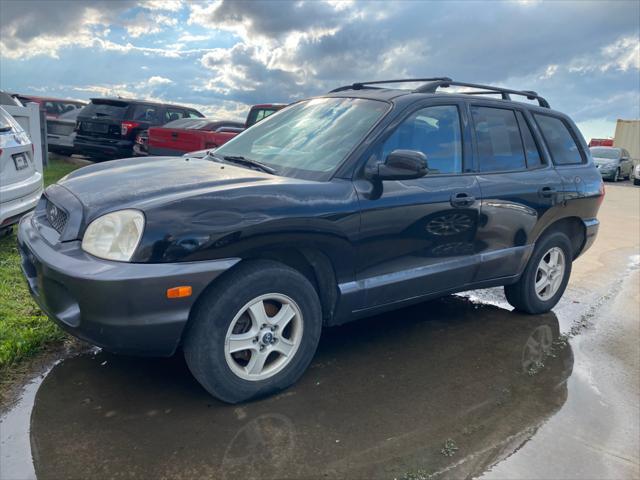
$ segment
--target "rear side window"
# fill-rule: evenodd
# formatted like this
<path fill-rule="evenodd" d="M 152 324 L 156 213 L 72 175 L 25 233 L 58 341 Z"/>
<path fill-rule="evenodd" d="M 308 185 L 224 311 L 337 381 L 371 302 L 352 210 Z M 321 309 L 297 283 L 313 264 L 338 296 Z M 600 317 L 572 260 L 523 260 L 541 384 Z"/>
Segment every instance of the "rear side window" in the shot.
<path fill-rule="evenodd" d="M 246 123 L 250 126 L 262 120 L 277 111 L 276 109 L 255 109 L 250 111 L 249 117 Z"/>
<path fill-rule="evenodd" d="M 160 124 L 159 108 L 157 106 L 151 105 L 140 104 L 135 106 L 132 120 L 139 121 L 149 122 L 155 124 Z"/>
<path fill-rule="evenodd" d="M 104 117 L 109 118 L 120 119 L 124 118 L 129 104 L 126 102 L 114 100 L 94 100 L 82 110 L 82 117 L 96 117 L 100 118 Z"/>
<path fill-rule="evenodd" d="M 186 112 L 182 109 L 180 109 L 168 107 L 166 110 L 165 115 L 165 122 L 174 121 L 179 119 L 184 118 L 187 116 Z"/>
<path fill-rule="evenodd" d="M 552 158 L 555 165 L 565 165 L 580 164 L 584 161 L 576 142 L 569 130 L 563 121 L 557 118 L 540 114 L 533 114 L 539 126 Z"/>
<path fill-rule="evenodd" d="M 527 166 L 529 168 L 536 168 L 541 166 L 543 162 L 539 151 L 528 124 L 521 112 L 516 112 L 516 115 L 522 136 L 525 150 Z"/>
<path fill-rule="evenodd" d="M 514 111 L 506 109 L 472 106 L 471 110 L 476 134 L 479 159 L 479 171 L 484 172 L 522 170 L 526 168 L 525 156 L 519 128 Z"/>
<path fill-rule="evenodd" d="M 425 154 L 430 174 L 437 174 L 460 173 L 462 169 L 462 146 L 460 120 L 457 106 L 434 106 L 421 109 L 414 113 L 404 120 L 384 143 L 381 150 L 377 155 L 381 160 L 387 157 L 393 150 L 402 149 L 419 151 Z"/>

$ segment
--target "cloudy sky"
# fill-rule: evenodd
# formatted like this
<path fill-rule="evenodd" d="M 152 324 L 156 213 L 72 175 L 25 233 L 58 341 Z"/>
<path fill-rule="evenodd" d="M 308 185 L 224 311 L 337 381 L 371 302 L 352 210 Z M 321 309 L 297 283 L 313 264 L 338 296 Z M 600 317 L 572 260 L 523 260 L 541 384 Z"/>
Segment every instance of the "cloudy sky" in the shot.
<path fill-rule="evenodd" d="M 85 0 L 60 1 L 0 0 L 0 89 L 18 92 L 79 99 L 108 95 L 142 97 L 195 105 L 212 117 L 242 119 L 251 103 L 284 102 L 323 93 L 334 87 L 355 81 L 416 76 L 450 76 L 459 80 L 535 90 L 547 97 L 553 107 L 571 115 L 587 137 L 613 135 L 616 118 L 640 118 L 640 1 L 541 2 L 534 0 L 506 2 L 446 2 L 319 1 L 192 2 L 177 0 Z"/>

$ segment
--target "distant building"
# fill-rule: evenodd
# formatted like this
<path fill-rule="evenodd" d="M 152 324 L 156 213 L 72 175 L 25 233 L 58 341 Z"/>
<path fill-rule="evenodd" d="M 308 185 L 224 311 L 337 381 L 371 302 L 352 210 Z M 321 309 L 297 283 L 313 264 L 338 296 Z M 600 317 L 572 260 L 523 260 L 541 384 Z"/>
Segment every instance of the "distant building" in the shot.
<path fill-rule="evenodd" d="M 612 146 L 624 148 L 629 151 L 630 155 L 634 162 L 634 164 L 640 163 L 640 120 L 626 120 L 618 119 L 617 122 Z"/>

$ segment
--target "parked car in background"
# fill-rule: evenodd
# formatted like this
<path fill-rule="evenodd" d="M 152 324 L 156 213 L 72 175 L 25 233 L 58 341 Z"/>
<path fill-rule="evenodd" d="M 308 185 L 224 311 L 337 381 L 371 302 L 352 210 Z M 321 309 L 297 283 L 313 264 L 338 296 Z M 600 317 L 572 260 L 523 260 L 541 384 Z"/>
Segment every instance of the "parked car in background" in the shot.
<path fill-rule="evenodd" d="M 245 128 L 249 128 L 256 123 L 266 118 L 286 106 L 286 104 L 258 104 L 252 106 L 246 118 L 245 123 Z"/>
<path fill-rule="evenodd" d="M 7 231 L 13 224 L 17 223 L 20 217 L 35 207 L 42 193 L 43 187 L 43 179 L 41 173 L 37 171 L 35 164 L 33 145 L 28 135 L 13 117 L 0 106 L 0 235 Z"/>
<path fill-rule="evenodd" d="M 211 394 L 232 404 L 287 389 L 303 375 L 313 358 L 323 328 L 460 291 L 504 285 L 506 300 L 522 313 L 539 314 L 550 311 L 560 299 L 569 281 L 573 261 L 593 244 L 599 227 L 597 216 L 604 194 L 604 185 L 575 123 L 536 93 L 439 79 L 387 81 L 383 83 L 422 82 L 418 89 L 372 88 L 366 82 L 345 86 L 323 96 L 300 101 L 246 130 L 203 158 L 170 157 L 85 166 L 48 187 L 35 212 L 21 221 L 18 238 L 23 270 L 32 294 L 44 311 L 65 330 L 112 352 L 170 356 L 180 348 L 192 373 Z M 471 88 L 471 93 L 444 94 L 450 86 Z M 510 96 L 527 97 L 539 104 L 512 101 Z M 480 94 L 500 95 L 503 99 L 483 98 Z"/>
<path fill-rule="evenodd" d="M 632 171 L 631 178 L 636 186 L 640 185 L 640 164 L 636 164 L 638 165 L 635 165 Z"/>
<path fill-rule="evenodd" d="M 190 141 L 178 142 L 181 128 L 169 132 L 162 129 L 153 129 L 153 135 L 149 133 L 150 149 L 154 155 L 188 154 L 190 156 L 204 157 L 209 150 L 217 148 L 246 129 L 285 107 L 285 104 L 259 104 L 251 107 L 243 125 L 232 121 L 233 126 L 220 125 L 211 127 L 216 131 L 189 129 L 188 135 L 182 137 Z M 166 124 L 164 128 L 171 127 Z"/>
<path fill-rule="evenodd" d="M 622 148 L 610 147 L 591 147 L 590 151 L 596 165 L 603 178 L 609 180 L 616 182 L 621 179 L 626 178 L 630 178 L 633 170 L 633 163 L 627 150 Z"/>
<path fill-rule="evenodd" d="M 76 153 L 84 154 L 97 160 L 131 157 L 134 153 L 133 149 L 137 135 L 151 127 L 163 125 L 171 121 L 183 118 L 204 118 L 203 114 L 192 108 L 176 105 L 129 99 L 93 98 L 88 106 L 84 108 L 77 118 L 76 135 L 74 142 L 74 149 Z"/>
<path fill-rule="evenodd" d="M 587 146 L 592 147 L 599 146 L 612 147 L 613 145 L 614 140 L 610 138 L 606 139 L 598 138 L 592 138 Z"/>
<path fill-rule="evenodd" d="M 56 118 L 47 118 L 47 145 L 50 152 L 58 153 L 64 155 L 71 155 L 74 151 L 74 140 L 76 135 L 75 130 L 77 118 L 82 109 L 74 109 L 60 115 Z"/>
<path fill-rule="evenodd" d="M 173 121 L 161 127 L 153 127 L 148 130 L 148 152 L 152 155 L 181 155 L 188 152 L 205 149 L 217 148 L 244 130 L 244 124 L 240 122 L 226 121 L 217 121 L 205 118 L 203 119 L 182 119 Z"/>
<path fill-rule="evenodd" d="M 39 104 L 41 110 L 45 112 L 47 119 L 54 118 L 58 118 L 59 116 L 71 111 L 82 109 L 87 103 L 81 101 L 38 96 L 17 94 L 16 97 L 24 104 L 32 102 Z"/>

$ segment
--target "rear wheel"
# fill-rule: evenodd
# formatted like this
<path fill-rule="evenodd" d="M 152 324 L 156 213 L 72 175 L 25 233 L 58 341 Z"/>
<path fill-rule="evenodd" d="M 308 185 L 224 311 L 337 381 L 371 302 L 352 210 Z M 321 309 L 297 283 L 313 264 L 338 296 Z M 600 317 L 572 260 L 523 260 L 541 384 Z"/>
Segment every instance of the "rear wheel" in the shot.
<path fill-rule="evenodd" d="M 256 261 L 237 267 L 206 293 L 197 306 L 184 342 L 184 353 L 189 368 L 198 381 L 213 395 L 226 402 L 235 403 L 274 393 L 291 385 L 303 374 L 313 357 L 319 340 L 322 323 L 320 302 L 313 286 L 302 274 L 284 265 L 271 261 Z"/>
<path fill-rule="evenodd" d="M 572 264 L 571 242 L 563 232 L 555 232 L 545 236 L 537 243 L 533 253 L 519 281 L 514 284 L 505 286 L 504 290 L 508 302 L 518 310 L 532 314 L 537 314 L 547 312 L 553 308 L 558 302 L 565 290 L 570 276 Z"/>

